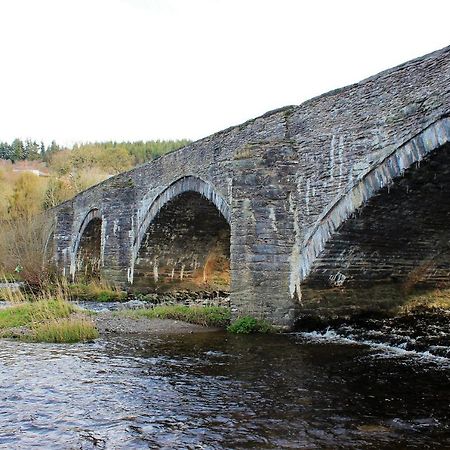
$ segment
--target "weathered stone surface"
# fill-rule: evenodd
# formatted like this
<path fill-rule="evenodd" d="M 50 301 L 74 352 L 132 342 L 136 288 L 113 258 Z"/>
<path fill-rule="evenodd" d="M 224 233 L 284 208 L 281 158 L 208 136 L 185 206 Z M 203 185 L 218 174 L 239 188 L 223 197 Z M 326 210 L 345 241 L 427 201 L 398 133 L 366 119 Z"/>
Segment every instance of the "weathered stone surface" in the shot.
<path fill-rule="evenodd" d="M 231 304 L 238 314 L 249 313 L 265 317 L 282 326 L 289 326 L 308 300 L 301 293 L 329 287 L 332 279 L 344 289 L 348 282 L 381 282 L 396 276 L 403 280 L 439 247 L 441 239 L 428 236 L 447 225 L 442 211 L 436 227 L 424 222 L 420 241 L 413 252 L 418 235 L 405 231 L 409 244 L 372 255 L 366 248 L 384 248 L 380 241 L 388 233 L 394 233 L 394 218 L 383 221 L 384 227 L 372 224 L 377 217 L 388 219 L 391 211 L 406 207 L 409 224 L 415 215 L 424 215 L 428 191 L 434 208 L 445 198 L 433 179 L 437 166 L 430 165 L 420 186 L 421 201 L 411 200 L 405 192 L 393 197 L 385 193 L 387 186 L 402 182 L 402 175 L 422 159 L 435 158 L 450 140 L 450 47 L 389 70 L 356 84 L 326 94 L 299 105 L 280 109 L 208 137 L 133 170 L 110 179 L 84 192 L 54 210 L 56 218 L 54 233 L 57 263 L 62 273 L 74 275 L 77 249 L 86 219 L 95 214 L 101 218 L 101 258 L 103 276 L 126 285 L 133 284 L 137 258 L 144 239 L 166 211 L 169 203 L 187 192 L 196 192 L 217 209 L 230 227 Z M 164 245 L 165 268 L 169 267 L 167 254 L 176 247 L 176 260 L 196 260 L 203 264 L 213 235 L 220 227 L 212 227 L 210 238 L 197 247 L 190 245 Z M 147 251 L 140 252 L 149 260 L 159 257 L 158 242 L 147 242 Z M 447 259 L 435 275 L 429 277 L 429 282 L 446 281 Z M 173 239 L 187 239 L 173 221 L 170 230 Z M 204 226 L 195 231 L 204 237 L 207 233 Z M 448 160 L 438 163 L 446 167 L 440 173 L 445 177 Z M 202 214 L 202 208 L 196 208 L 194 214 Z"/>

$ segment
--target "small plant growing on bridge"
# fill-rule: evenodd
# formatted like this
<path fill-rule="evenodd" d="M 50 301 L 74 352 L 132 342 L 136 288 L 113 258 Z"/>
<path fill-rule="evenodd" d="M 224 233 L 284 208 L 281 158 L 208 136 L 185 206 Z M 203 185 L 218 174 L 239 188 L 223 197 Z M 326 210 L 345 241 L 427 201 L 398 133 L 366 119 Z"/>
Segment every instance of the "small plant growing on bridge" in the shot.
<path fill-rule="evenodd" d="M 245 316 L 238 319 L 231 324 L 227 329 L 228 332 L 239 334 L 262 333 L 270 333 L 274 332 L 274 328 L 266 321 L 249 316 Z"/>

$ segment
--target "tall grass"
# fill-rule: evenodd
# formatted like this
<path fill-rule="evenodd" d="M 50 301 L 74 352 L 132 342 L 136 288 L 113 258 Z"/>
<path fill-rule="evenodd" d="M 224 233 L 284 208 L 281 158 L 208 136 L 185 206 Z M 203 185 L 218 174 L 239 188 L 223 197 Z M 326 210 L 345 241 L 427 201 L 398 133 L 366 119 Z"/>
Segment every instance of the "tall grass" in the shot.
<path fill-rule="evenodd" d="M 99 334 L 91 318 L 87 317 L 69 317 L 67 318 L 59 319 L 43 322 L 36 325 L 33 330 L 33 340 L 40 342 L 57 343 L 73 343 L 83 341 L 92 340 L 98 338 Z"/>
<path fill-rule="evenodd" d="M 111 284 L 103 280 L 91 280 L 86 283 L 78 283 L 68 284 L 66 288 L 69 295 L 74 299 L 87 300 L 94 300 L 102 302 L 115 301 L 124 301 L 127 297 L 127 293 L 123 291 L 117 286 Z"/>
<path fill-rule="evenodd" d="M 12 307 L 0 310 L 0 337 L 13 337 L 23 340 L 37 342 L 70 343 L 98 338 L 98 332 L 92 319 L 82 312 L 64 297 L 65 293 L 62 289 L 57 296 L 50 292 L 42 292 L 35 294 L 32 301 L 21 291 L 13 292 L 10 300 L 14 303 Z"/>

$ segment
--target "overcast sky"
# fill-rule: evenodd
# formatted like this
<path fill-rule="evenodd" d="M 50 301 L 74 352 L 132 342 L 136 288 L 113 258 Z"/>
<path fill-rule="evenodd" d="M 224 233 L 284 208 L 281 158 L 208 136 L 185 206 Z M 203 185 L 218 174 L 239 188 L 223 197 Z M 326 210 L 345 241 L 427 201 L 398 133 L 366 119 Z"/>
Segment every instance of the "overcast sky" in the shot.
<path fill-rule="evenodd" d="M 323 92 L 355 82 L 380 71 L 450 44 L 450 2 L 446 0 L 409 1 L 281 0 L 0 0 L 0 140 L 11 140 L 16 137 L 66 143 L 106 140 L 139 140 L 184 138 L 197 139 L 284 105 L 300 103 Z"/>

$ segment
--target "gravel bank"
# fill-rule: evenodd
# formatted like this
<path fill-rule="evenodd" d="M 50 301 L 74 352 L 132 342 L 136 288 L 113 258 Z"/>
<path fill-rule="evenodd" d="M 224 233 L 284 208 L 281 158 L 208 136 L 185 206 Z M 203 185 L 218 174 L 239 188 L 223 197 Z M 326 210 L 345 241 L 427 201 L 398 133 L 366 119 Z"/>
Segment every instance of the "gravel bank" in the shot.
<path fill-rule="evenodd" d="M 137 319 L 121 316 L 117 316 L 108 311 L 98 313 L 94 318 L 96 326 L 100 334 L 120 333 L 129 334 L 139 333 L 156 334 L 179 334 L 209 332 L 219 331 L 219 328 L 207 327 L 169 319 L 153 319 L 141 318 Z"/>

